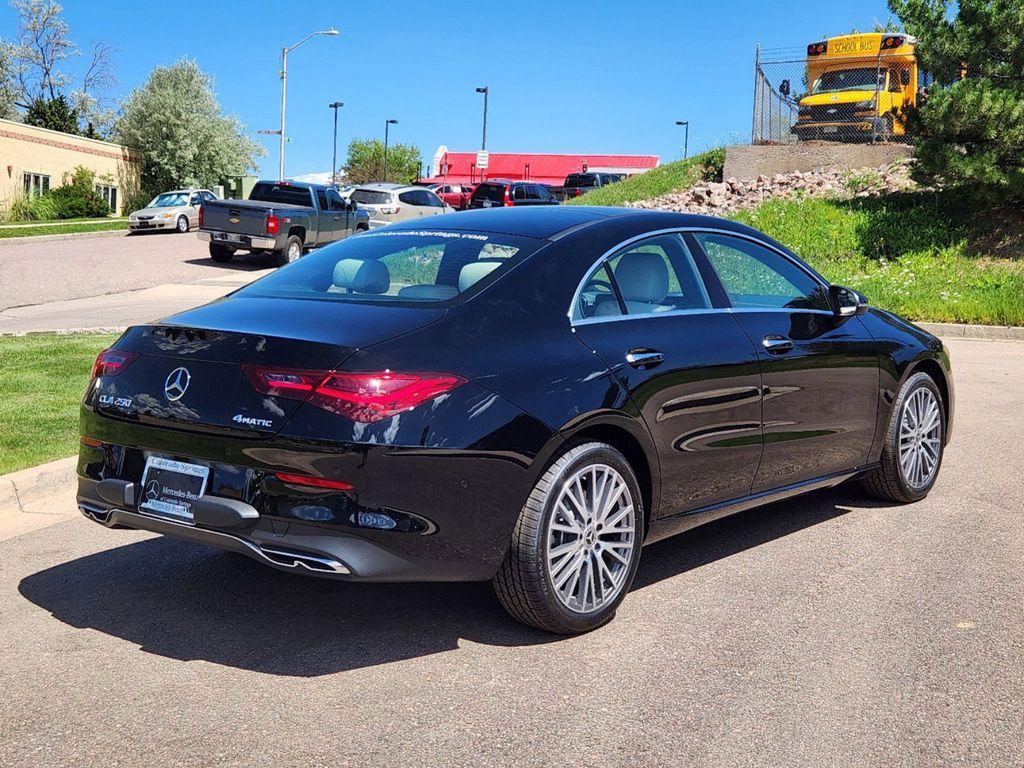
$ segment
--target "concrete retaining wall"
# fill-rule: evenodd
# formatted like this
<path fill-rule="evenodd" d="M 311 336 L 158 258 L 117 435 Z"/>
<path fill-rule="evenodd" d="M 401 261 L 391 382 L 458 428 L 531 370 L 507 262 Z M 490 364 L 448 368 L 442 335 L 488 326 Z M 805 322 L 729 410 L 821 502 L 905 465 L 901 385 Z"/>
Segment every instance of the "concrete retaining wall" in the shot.
<path fill-rule="evenodd" d="M 855 144 L 823 143 L 811 144 L 750 146 L 733 146 L 727 148 L 723 174 L 723 179 L 753 179 L 762 174 L 769 177 L 777 173 L 787 173 L 795 171 L 807 172 L 828 167 L 850 170 L 862 168 L 876 168 L 912 155 L 911 147 L 901 144 Z"/>

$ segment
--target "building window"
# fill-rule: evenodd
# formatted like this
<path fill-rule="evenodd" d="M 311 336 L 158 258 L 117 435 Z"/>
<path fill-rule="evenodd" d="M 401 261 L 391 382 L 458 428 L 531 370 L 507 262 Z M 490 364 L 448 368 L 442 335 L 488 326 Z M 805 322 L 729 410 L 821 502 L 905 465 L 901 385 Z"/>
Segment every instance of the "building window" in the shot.
<path fill-rule="evenodd" d="M 118 191 L 116 186 L 102 185 L 96 185 L 95 190 L 107 203 L 112 213 L 117 211 L 117 205 Z"/>
<path fill-rule="evenodd" d="M 47 175 L 36 173 L 27 172 L 23 174 L 23 186 L 26 197 L 35 197 L 46 194 L 50 188 L 50 177 Z"/>

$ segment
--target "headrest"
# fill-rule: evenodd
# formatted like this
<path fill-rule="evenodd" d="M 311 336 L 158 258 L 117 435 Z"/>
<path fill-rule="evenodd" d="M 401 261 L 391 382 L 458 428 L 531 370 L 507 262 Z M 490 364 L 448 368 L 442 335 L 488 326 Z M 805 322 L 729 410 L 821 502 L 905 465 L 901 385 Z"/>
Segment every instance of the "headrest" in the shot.
<path fill-rule="evenodd" d="M 501 265 L 504 262 L 500 260 L 478 260 L 480 261 L 471 262 L 462 267 L 459 276 L 458 282 L 459 292 L 464 292 L 477 282 L 481 280 Z"/>
<path fill-rule="evenodd" d="M 356 293 L 369 294 L 384 294 L 390 289 L 390 271 L 384 262 L 373 259 L 366 260 L 360 259 L 343 259 L 338 262 L 334 269 L 332 283 L 339 288 L 344 288 Z"/>
<path fill-rule="evenodd" d="M 658 253 L 635 251 L 623 255 L 614 271 L 614 275 L 624 300 L 657 304 L 662 303 L 668 294 L 669 282 L 668 269 L 663 256 Z"/>

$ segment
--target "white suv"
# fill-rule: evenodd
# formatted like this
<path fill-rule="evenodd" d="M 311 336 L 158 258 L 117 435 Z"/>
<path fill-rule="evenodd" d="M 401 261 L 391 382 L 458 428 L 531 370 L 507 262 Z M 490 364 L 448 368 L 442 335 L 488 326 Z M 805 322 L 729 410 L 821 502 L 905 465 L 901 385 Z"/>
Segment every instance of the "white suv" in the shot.
<path fill-rule="evenodd" d="M 445 204 L 435 193 L 425 187 L 400 185 L 389 183 L 374 183 L 359 186 L 350 192 L 350 198 L 370 214 L 369 226 L 373 228 L 422 216 L 429 216 L 454 212 L 454 208 Z"/>

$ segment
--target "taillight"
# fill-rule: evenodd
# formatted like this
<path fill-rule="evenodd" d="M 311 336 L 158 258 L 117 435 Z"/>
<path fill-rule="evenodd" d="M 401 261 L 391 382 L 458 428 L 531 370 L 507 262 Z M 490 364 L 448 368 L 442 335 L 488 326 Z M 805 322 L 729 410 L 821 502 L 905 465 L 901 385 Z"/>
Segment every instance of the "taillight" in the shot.
<path fill-rule="evenodd" d="M 400 206 L 383 206 L 379 208 L 380 213 L 387 215 L 397 214 L 401 210 Z"/>
<path fill-rule="evenodd" d="M 133 361 L 137 358 L 137 354 L 111 349 L 107 349 L 99 354 L 92 368 L 91 375 L 91 380 L 101 376 L 113 376 L 117 375 L 121 372 Z"/>
<path fill-rule="evenodd" d="M 258 391 L 264 394 L 306 401 L 310 404 L 358 422 L 373 423 L 393 416 L 418 406 L 464 383 L 465 379 L 452 374 L 440 373 L 397 373 L 389 371 L 366 373 L 347 373 L 265 368 L 258 366 L 244 366 L 245 373 Z"/>
<path fill-rule="evenodd" d="M 508 187 L 506 187 L 504 193 L 504 205 L 511 207 L 515 205 L 510 195 L 510 191 Z"/>
<path fill-rule="evenodd" d="M 204 219 L 204 206 L 200 205 L 198 209 L 198 227 L 201 228 L 203 227 Z"/>
<path fill-rule="evenodd" d="M 271 213 L 268 213 L 266 219 L 265 231 L 267 235 L 277 235 L 280 231 L 280 222 L 279 217 Z"/>

